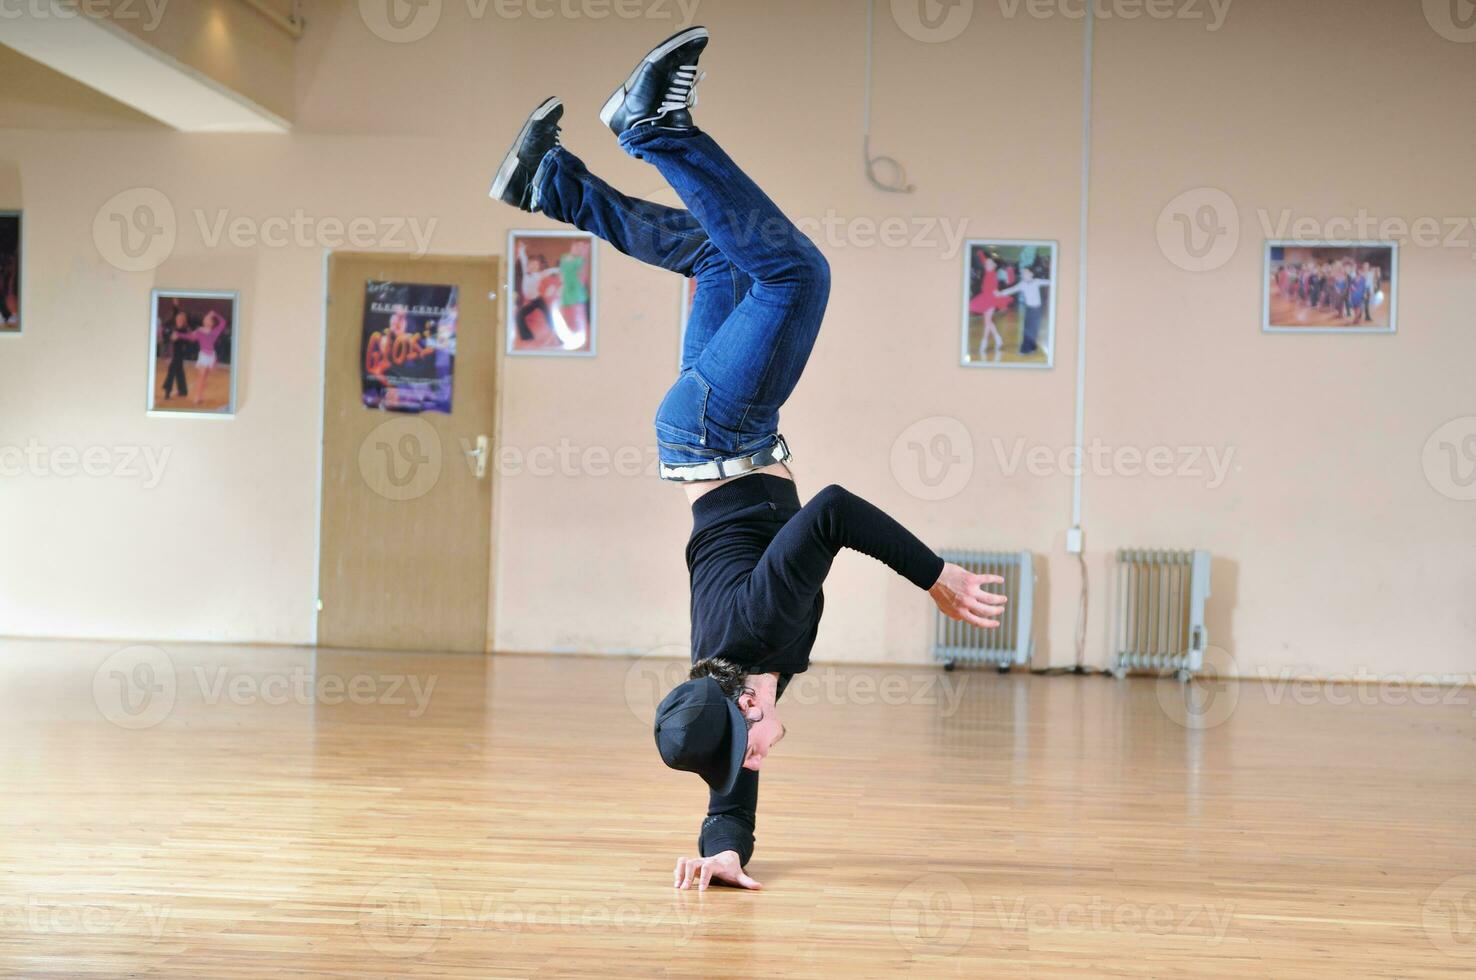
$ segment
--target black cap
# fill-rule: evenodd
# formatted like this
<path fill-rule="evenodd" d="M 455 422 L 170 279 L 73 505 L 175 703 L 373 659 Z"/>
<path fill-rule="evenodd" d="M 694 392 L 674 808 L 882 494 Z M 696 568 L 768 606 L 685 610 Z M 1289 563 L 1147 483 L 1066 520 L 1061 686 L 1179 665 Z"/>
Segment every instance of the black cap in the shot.
<path fill-rule="evenodd" d="M 668 767 L 697 773 L 718 794 L 729 794 L 735 784 L 747 752 L 747 724 L 735 701 L 725 695 L 717 682 L 710 676 L 681 683 L 669 693 L 658 706 L 655 719 L 655 740 L 663 760 Z"/>

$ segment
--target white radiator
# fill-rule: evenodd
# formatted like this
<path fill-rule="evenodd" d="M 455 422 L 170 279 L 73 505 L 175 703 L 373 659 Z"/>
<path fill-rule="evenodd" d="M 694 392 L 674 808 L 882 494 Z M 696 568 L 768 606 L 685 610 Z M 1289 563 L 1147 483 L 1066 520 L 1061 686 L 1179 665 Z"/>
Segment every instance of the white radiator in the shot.
<path fill-rule="evenodd" d="M 1003 585 L 989 587 L 989 590 L 1007 595 L 1009 599 L 998 628 L 986 630 L 967 623 L 951 619 L 938 612 L 936 616 L 934 658 L 951 671 L 958 663 L 991 663 L 1002 673 L 1017 665 L 1028 665 L 1033 649 L 1032 623 L 1035 579 L 1031 552 L 967 551 L 941 551 L 940 557 L 975 573 L 998 575 L 1005 580 Z"/>
<path fill-rule="evenodd" d="M 1112 637 L 1114 655 L 1112 672 L 1120 678 L 1132 670 L 1176 673 L 1180 680 L 1186 680 L 1202 668 L 1207 635 L 1204 619 L 1206 598 L 1210 595 L 1210 558 L 1209 551 L 1121 549 L 1116 553 L 1116 613 Z"/>

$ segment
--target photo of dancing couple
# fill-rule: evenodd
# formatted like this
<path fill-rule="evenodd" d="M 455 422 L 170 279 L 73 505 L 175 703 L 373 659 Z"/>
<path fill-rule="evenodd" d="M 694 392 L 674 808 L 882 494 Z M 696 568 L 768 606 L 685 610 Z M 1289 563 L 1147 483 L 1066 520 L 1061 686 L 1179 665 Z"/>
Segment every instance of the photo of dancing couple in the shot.
<path fill-rule="evenodd" d="M 238 296 L 235 292 L 155 290 L 152 295 L 152 347 L 148 407 L 150 413 L 189 414 L 228 417 L 234 413 L 235 389 L 234 335 L 238 313 Z"/>
<path fill-rule="evenodd" d="M 1397 274 L 1397 245 L 1391 242 L 1323 243 L 1271 241 L 1267 242 L 1267 278 L 1263 300 L 1263 330 L 1273 332 L 1340 332 L 1391 333 L 1395 331 L 1395 278 Z"/>
<path fill-rule="evenodd" d="M 965 244 L 964 305 L 961 344 L 961 364 L 972 367 L 1052 368 L 1056 314 L 1054 280 L 1057 245 L 1052 241 L 1020 240 L 971 240 Z"/>
<path fill-rule="evenodd" d="M 507 254 L 511 262 L 508 321 L 508 354 L 539 355 L 592 356 L 596 353 L 594 287 L 597 270 L 593 236 L 583 232 L 549 232 L 510 231 Z"/>

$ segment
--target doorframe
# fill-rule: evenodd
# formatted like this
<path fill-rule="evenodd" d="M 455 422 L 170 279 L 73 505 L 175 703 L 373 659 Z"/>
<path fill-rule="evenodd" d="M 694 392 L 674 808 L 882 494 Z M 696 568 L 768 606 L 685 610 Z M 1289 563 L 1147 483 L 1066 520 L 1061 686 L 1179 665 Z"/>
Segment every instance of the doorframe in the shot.
<path fill-rule="evenodd" d="M 505 393 L 504 376 L 506 368 L 505 343 L 506 326 L 503 311 L 506 299 L 497 292 L 507 288 L 505 257 L 497 254 L 440 253 L 433 255 L 413 255 L 416 259 L 429 258 L 470 263 L 489 261 L 503 264 L 493 279 L 494 292 L 490 299 L 494 312 L 493 416 L 491 425 L 488 465 L 491 483 L 491 512 L 489 516 L 488 586 L 486 623 L 483 644 L 483 656 L 494 653 L 498 589 L 499 553 L 498 549 L 502 494 L 502 476 L 497 462 L 501 445 Z M 323 441 L 326 424 L 326 381 L 329 320 L 331 261 L 333 257 L 378 259 L 406 257 L 402 253 L 385 251 L 335 250 L 324 248 L 321 266 L 320 345 L 317 398 L 318 404 L 314 514 L 314 592 L 312 612 L 312 647 L 318 648 L 321 613 L 324 449 Z"/>

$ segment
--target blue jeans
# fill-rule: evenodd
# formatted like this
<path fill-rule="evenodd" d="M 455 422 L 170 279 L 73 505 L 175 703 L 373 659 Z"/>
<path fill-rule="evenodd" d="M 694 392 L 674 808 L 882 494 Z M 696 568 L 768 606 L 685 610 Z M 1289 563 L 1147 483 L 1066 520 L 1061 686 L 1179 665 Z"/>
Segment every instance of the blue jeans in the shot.
<path fill-rule="evenodd" d="M 796 386 L 815 342 L 829 295 L 829 266 L 820 252 L 708 136 L 700 131 L 640 127 L 620 137 L 624 150 L 656 166 L 689 210 L 676 209 L 625 196 L 589 172 L 579 159 L 560 146 L 549 152 L 536 175 L 539 206 L 546 215 L 595 234 L 628 256 L 697 280 L 683 344 L 680 373 L 657 409 L 655 425 L 661 462 L 674 467 L 745 457 L 774 446 L 779 438 L 779 410 Z"/>

